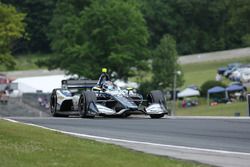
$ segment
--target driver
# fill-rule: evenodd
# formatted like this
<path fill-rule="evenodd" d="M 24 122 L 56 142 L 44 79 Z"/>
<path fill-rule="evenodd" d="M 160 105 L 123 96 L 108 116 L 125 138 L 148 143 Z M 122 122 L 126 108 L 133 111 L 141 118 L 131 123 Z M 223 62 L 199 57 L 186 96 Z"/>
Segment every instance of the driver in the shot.
<path fill-rule="evenodd" d="M 102 69 L 102 73 L 99 78 L 97 85 L 101 88 L 106 81 L 110 81 L 110 78 L 108 74 L 107 75 L 107 70 L 108 69 L 104 68 Z"/>
<path fill-rule="evenodd" d="M 110 81 L 105 81 L 102 86 L 102 89 L 105 90 L 114 90 L 115 89 L 115 85 Z"/>

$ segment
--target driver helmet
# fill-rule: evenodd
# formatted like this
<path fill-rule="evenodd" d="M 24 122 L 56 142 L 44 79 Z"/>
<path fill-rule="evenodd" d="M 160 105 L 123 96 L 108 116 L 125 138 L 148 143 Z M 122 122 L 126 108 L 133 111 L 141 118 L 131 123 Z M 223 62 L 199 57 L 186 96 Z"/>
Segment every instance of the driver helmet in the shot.
<path fill-rule="evenodd" d="M 114 88 L 114 84 L 110 81 L 106 81 L 102 84 L 104 85 L 102 86 L 104 90 L 113 90 Z"/>

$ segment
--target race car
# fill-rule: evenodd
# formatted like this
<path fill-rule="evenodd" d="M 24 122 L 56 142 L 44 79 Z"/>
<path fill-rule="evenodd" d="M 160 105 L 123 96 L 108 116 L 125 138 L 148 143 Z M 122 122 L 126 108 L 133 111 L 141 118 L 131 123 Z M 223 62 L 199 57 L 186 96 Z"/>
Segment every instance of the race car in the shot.
<path fill-rule="evenodd" d="M 160 118 L 169 113 L 166 104 L 164 94 L 159 90 L 155 90 L 150 92 L 145 99 L 141 94 L 137 93 L 135 89 L 131 88 L 122 89 L 113 83 L 110 79 L 108 75 L 104 71 L 101 75 L 98 81 L 90 80 L 62 80 L 62 88 L 58 89 L 54 89 L 51 94 L 50 103 L 50 108 L 52 116 L 68 116 L 73 114 L 77 114 L 84 118 L 93 118 L 96 116 L 114 116 L 127 117 L 132 114 L 136 114 L 141 113 L 148 115 L 152 118 Z"/>

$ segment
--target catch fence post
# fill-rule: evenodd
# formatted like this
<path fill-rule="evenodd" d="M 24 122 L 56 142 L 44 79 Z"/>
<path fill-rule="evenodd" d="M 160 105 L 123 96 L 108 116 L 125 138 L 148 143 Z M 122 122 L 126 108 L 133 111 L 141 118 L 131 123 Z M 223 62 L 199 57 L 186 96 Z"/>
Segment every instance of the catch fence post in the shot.
<path fill-rule="evenodd" d="M 248 116 L 250 116 L 250 94 L 247 94 L 247 103 L 248 107 L 247 105 L 248 109 Z"/>

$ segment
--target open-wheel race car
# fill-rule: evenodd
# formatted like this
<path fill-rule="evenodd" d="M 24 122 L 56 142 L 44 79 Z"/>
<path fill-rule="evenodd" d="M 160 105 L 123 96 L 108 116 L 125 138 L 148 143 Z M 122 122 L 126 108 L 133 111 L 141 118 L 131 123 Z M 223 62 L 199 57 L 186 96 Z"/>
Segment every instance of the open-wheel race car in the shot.
<path fill-rule="evenodd" d="M 122 89 L 113 83 L 110 79 L 108 75 L 104 71 L 101 75 L 98 81 L 90 80 L 62 80 L 62 88 L 53 90 L 51 95 L 50 102 L 50 108 L 52 116 L 66 116 L 78 114 L 83 118 L 93 118 L 98 115 L 99 116 L 114 116 L 127 117 L 132 114 L 136 114 L 141 113 L 148 115 L 152 118 L 160 118 L 169 113 L 166 104 L 164 94 L 159 90 L 155 90 L 150 92 L 146 98 L 144 98 L 132 88 Z"/>

